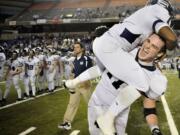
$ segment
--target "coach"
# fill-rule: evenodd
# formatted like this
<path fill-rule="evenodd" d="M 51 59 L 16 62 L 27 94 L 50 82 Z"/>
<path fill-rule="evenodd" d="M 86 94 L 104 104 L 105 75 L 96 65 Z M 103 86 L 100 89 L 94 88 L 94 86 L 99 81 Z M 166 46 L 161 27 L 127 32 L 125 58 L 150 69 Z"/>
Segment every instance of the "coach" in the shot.
<path fill-rule="evenodd" d="M 71 129 L 71 123 L 73 120 L 78 109 L 80 101 L 80 98 L 82 95 L 85 100 L 87 104 L 89 100 L 91 95 L 91 85 L 90 81 L 86 81 L 80 84 L 79 84 L 74 93 L 70 93 L 70 97 L 68 106 L 64 116 L 64 119 L 62 124 L 58 125 L 58 128 L 69 130 Z M 75 58 L 73 62 L 73 67 L 72 71 L 74 75 L 74 77 L 76 77 L 89 68 L 92 67 L 92 61 L 89 57 L 85 55 L 85 49 L 83 45 L 79 42 L 78 42 L 74 44 L 74 49 Z"/>

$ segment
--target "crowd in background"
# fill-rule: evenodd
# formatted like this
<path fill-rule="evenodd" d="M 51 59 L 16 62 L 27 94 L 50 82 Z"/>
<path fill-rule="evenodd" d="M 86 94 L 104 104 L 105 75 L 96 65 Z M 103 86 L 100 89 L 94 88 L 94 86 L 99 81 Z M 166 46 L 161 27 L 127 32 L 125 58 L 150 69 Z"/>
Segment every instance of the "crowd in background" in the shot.
<path fill-rule="evenodd" d="M 86 55 L 90 56 L 94 60 L 92 49 L 92 45 L 93 37 L 88 34 L 59 34 L 48 34 L 24 35 L 18 36 L 17 39 L 8 41 L 1 41 L 0 50 L 0 55 L 1 53 L 0 60 L 0 70 L 3 72 L 0 72 L 1 81 L 6 81 L 6 86 L 4 92 L 0 98 L 0 101 L 6 101 L 10 92 L 10 88 L 9 84 L 14 84 L 15 89 L 17 90 L 18 100 L 22 100 L 23 98 L 27 98 L 31 96 L 35 97 L 38 92 L 46 91 L 53 92 L 56 88 L 62 86 L 62 79 L 69 79 L 71 74 L 72 65 L 73 57 L 73 45 L 77 42 L 81 42 L 84 46 L 86 50 Z M 161 69 L 169 70 L 180 71 L 180 60 L 179 56 L 175 57 L 165 58 L 160 64 Z M 14 63 L 18 68 L 22 66 L 22 71 L 27 73 L 32 63 L 36 65 L 38 69 L 34 72 L 35 77 L 33 80 L 29 74 L 18 72 L 19 76 L 13 80 L 13 76 L 11 71 Z M 25 86 L 23 91 L 21 88 L 19 85 L 19 80 L 23 81 Z M 51 68 L 55 71 L 51 71 L 51 74 L 48 70 Z M 29 63 L 29 67 L 27 69 L 25 68 Z M 33 62 L 34 57 L 38 58 Z M 44 84 L 43 87 L 39 85 Z M 52 74 L 53 77 L 49 78 Z M 27 77 L 29 77 L 29 82 L 27 78 Z M 32 62 L 30 65 L 29 62 Z M 24 80 L 24 76 L 26 77 Z M 31 58 L 33 59 L 28 59 Z"/>

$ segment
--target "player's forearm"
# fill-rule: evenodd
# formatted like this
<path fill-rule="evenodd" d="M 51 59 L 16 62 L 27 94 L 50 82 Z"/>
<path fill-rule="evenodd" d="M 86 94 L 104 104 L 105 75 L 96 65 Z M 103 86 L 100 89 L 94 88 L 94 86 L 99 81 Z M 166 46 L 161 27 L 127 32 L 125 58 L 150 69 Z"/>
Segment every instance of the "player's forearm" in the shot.
<path fill-rule="evenodd" d="M 20 74 L 22 71 L 22 69 L 18 68 L 14 71 L 11 71 L 11 75 L 14 75 L 12 76 Z"/>
<path fill-rule="evenodd" d="M 88 69 L 82 73 L 77 77 L 80 82 L 84 82 L 85 81 L 94 79 L 100 76 L 101 76 L 102 72 L 101 74 L 101 71 L 98 66 L 94 66 Z"/>
<path fill-rule="evenodd" d="M 71 88 L 75 88 L 78 84 L 83 82 L 86 81 L 94 79 L 100 76 L 101 76 L 101 71 L 98 66 L 94 66 L 88 69 L 82 73 L 77 77 L 74 79 L 66 81 L 65 85 L 67 86 L 65 87 Z"/>
<path fill-rule="evenodd" d="M 159 30 L 158 36 L 159 34 L 161 38 L 165 40 L 166 44 L 166 48 L 169 50 L 173 50 L 178 44 L 177 39 L 177 37 L 175 33 L 170 27 L 167 26 L 162 28 Z"/>

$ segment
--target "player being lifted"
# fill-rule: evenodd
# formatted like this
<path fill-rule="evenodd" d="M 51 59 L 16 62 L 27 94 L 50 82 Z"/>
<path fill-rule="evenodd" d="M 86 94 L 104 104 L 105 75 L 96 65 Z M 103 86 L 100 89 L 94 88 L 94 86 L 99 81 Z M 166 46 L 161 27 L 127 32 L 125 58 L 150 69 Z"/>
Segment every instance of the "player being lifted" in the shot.
<path fill-rule="evenodd" d="M 46 83 L 45 70 L 46 60 L 45 62 L 46 56 L 41 52 L 43 52 L 42 48 L 38 47 L 36 48 L 35 49 L 35 57 L 39 59 L 39 64 L 37 76 L 37 84 L 36 82 L 38 91 L 39 92 L 45 91 L 46 87 L 45 85 Z"/>
<path fill-rule="evenodd" d="M 20 74 L 22 71 L 22 64 L 19 60 L 18 57 L 18 53 L 16 50 L 12 52 L 12 58 L 7 62 L 8 68 L 7 72 L 5 76 L 6 80 L 6 89 L 4 94 L 3 99 L 6 100 L 8 95 L 9 95 L 11 85 L 14 84 L 14 86 L 17 92 L 18 98 L 17 100 L 20 101 L 18 100 L 22 100 L 22 95 L 20 86 L 19 82 L 20 78 Z"/>

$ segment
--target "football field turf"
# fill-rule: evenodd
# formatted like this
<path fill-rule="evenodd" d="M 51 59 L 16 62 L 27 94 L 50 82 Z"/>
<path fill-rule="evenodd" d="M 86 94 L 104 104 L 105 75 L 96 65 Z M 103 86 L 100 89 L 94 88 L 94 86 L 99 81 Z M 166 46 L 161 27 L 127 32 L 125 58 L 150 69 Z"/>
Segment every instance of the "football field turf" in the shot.
<path fill-rule="evenodd" d="M 66 90 L 61 90 L 54 93 L 34 99 L 11 107 L 0 110 L 0 135 L 17 135 L 22 132 L 32 127 L 36 127 L 36 129 L 27 135 L 68 135 L 74 130 L 80 130 L 79 135 L 89 135 L 88 131 L 87 116 L 87 106 L 82 98 L 80 105 L 77 113 L 73 123 L 72 124 L 72 130 L 68 131 L 57 129 L 57 124 L 62 122 L 64 113 L 66 109 L 67 103 L 68 105 L 69 95 Z M 166 72 L 169 82 L 167 91 L 165 95 L 167 101 L 174 120 L 176 126 L 180 131 L 180 114 L 179 116 L 180 108 L 180 81 L 177 77 L 177 74 L 173 72 Z M 127 130 L 128 135 L 151 135 L 148 127 L 145 121 L 143 116 L 142 99 L 140 99 L 132 105 L 131 110 L 129 117 L 128 123 Z M 157 108 L 159 119 L 159 124 L 162 131 L 165 135 L 171 135 L 166 117 L 162 103 L 163 102 L 157 102 Z M 14 102 L 16 98 L 16 94 L 14 89 L 12 88 L 9 98 L 8 103 Z M 95 83 L 94 86 L 95 88 Z M 5 86 L 0 86 L 3 87 Z"/>

